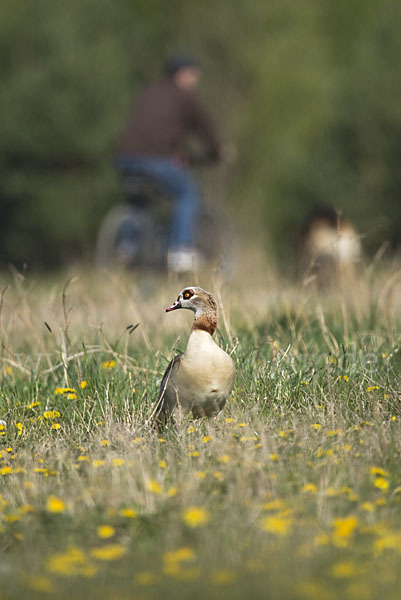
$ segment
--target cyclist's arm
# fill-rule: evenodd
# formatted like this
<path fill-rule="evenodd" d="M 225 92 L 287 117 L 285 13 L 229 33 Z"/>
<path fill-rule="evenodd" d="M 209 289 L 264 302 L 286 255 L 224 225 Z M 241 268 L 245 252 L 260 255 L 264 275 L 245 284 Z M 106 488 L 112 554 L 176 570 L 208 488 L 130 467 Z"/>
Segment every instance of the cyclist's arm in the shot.
<path fill-rule="evenodd" d="M 211 116 L 209 112 L 201 101 L 193 94 L 188 95 L 188 127 L 201 141 L 204 145 L 207 153 L 207 157 L 212 161 L 218 161 L 221 154 L 221 143 Z"/>

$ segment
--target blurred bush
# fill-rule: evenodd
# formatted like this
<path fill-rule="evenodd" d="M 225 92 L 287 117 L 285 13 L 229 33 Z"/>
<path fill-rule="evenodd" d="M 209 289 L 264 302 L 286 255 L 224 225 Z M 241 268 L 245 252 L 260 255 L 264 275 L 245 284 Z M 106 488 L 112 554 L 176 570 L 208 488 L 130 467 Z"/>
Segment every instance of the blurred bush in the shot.
<path fill-rule="evenodd" d="M 107 208 L 121 199 L 121 191 L 112 166 L 113 148 L 133 95 L 143 82 L 158 73 L 163 57 L 180 48 L 199 56 L 206 70 L 202 89 L 226 136 L 237 143 L 240 157 L 229 175 L 227 199 L 239 221 L 260 232 L 271 250 L 282 256 L 290 255 L 290 243 L 312 205 L 326 203 L 342 209 L 366 236 L 365 245 L 373 251 L 386 239 L 395 246 L 401 239 L 400 166 L 401 130 L 401 36 L 401 8 L 397 0 L 382 0 L 381 4 L 359 0 L 318 1 L 258 0 L 248 4 L 240 0 L 169 1 L 157 0 L 71 0 L 68 4 L 42 0 L 3 0 L 0 6 L 0 58 L 2 81 L 0 96 L 0 260 L 3 266 L 10 262 L 53 265 L 90 254 L 99 222 Z"/>

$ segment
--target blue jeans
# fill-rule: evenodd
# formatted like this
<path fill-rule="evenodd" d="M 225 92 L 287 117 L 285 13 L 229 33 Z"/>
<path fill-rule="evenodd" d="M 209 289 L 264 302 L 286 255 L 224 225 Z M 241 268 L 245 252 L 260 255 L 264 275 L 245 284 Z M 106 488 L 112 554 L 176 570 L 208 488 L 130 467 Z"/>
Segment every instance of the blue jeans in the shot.
<path fill-rule="evenodd" d="M 173 204 L 170 245 L 171 249 L 184 248 L 192 248 L 194 244 L 196 223 L 200 204 L 200 197 L 198 185 L 188 169 L 181 167 L 170 159 L 150 156 L 119 156 L 116 161 L 117 169 L 123 172 L 137 172 L 155 180 L 163 192 L 172 198 Z"/>

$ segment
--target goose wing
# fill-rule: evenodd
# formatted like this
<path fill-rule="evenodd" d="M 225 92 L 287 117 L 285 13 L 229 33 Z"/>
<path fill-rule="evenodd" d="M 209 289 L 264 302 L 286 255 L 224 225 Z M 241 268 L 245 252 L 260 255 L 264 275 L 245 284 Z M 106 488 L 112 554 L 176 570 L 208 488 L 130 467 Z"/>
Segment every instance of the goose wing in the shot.
<path fill-rule="evenodd" d="M 158 422 L 160 414 L 169 414 L 172 410 L 171 402 L 169 400 L 168 387 L 170 379 L 173 378 L 179 367 L 182 355 L 183 354 L 178 354 L 172 359 L 167 367 L 161 382 L 158 399 L 157 405 L 155 411 L 155 418 Z"/>

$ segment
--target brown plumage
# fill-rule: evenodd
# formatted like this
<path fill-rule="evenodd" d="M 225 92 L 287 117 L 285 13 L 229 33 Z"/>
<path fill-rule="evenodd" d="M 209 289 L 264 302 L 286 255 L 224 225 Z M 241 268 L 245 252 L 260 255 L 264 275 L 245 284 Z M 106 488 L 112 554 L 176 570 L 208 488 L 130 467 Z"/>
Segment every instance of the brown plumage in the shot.
<path fill-rule="evenodd" d="M 222 409 L 232 389 L 235 376 L 235 368 L 234 363 L 230 356 L 215 343 L 212 337 L 216 329 L 217 323 L 217 305 L 212 295 L 199 287 L 192 286 L 183 289 L 174 304 L 165 311 L 169 312 L 180 308 L 192 310 L 194 314 L 194 320 L 186 351 L 182 354 L 175 356 L 168 366 L 161 383 L 156 414 L 156 421 L 164 423 L 170 417 L 187 413 L 192 410 L 193 417 L 212 416 Z"/>

